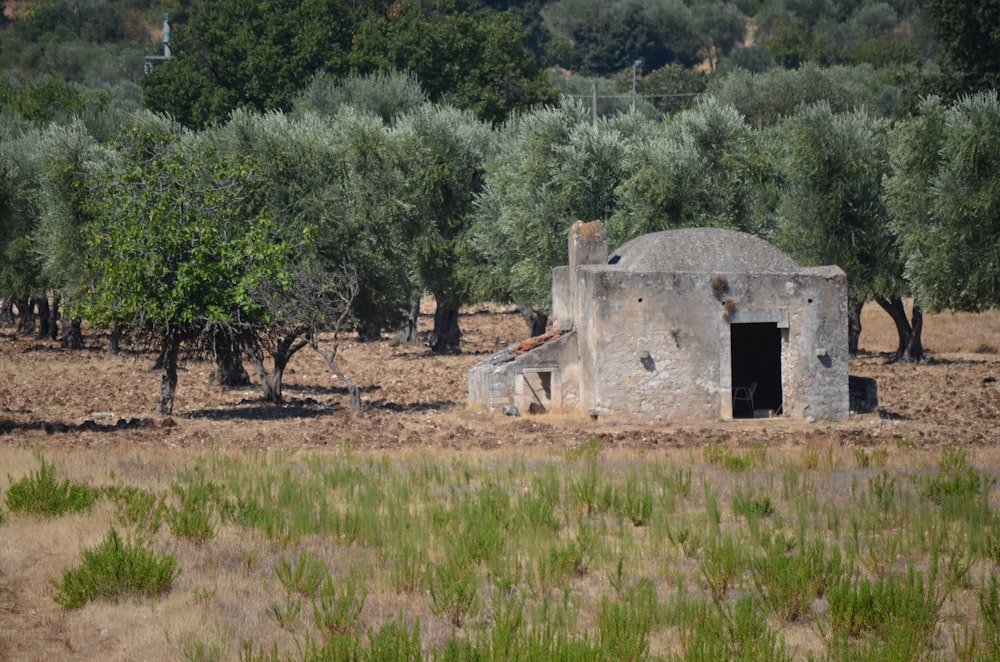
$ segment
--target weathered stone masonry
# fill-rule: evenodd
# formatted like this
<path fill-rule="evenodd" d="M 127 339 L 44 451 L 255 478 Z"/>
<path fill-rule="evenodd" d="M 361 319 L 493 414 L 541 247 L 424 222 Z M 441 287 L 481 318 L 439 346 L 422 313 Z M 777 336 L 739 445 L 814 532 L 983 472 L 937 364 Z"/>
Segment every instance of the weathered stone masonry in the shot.
<path fill-rule="evenodd" d="M 594 417 L 646 421 L 712 420 L 754 416 L 777 416 L 837 420 L 848 416 L 847 282 L 844 272 L 835 266 L 802 268 L 775 247 L 752 235 L 722 229 L 682 229 L 644 235 L 622 246 L 609 258 L 603 224 L 576 222 L 569 236 L 569 266 L 553 269 L 553 319 L 561 332 L 525 351 L 509 350 L 475 366 L 469 373 L 470 402 L 493 411 L 576 412 Z M 752 399 L 735 399 L 733 395 L 746 395 L 753 386 Z"/>

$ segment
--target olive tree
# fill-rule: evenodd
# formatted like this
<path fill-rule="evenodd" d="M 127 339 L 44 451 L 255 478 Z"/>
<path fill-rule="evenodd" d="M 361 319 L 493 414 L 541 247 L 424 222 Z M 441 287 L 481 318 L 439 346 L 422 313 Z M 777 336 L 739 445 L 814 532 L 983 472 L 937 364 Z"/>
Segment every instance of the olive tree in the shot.
<path fill-rule="evenodd" d="M 85 266 L 86 245 L 82 235 L 83 225 L 90 220 L 87 177 L 101 167 L 110 154 L 101 147 L 81 121 L 76 120 L 65 125 L 51 125 L 43 132 L 38 141 L 41 163 L 39 181 L 41 216 L 35 235 L 37 249 L 46 281 L 54 290 L 63 307 L 63 343 L 69 349 L 79 349 L 83 347 L 81 307 L 89 275 Z"/>
<path fill-rule="evenodd" d="M 491 129 L 468 111 L 427 104 L 401 118 L 392 131 L 399 156 L 410 228 L 414 234 L 411 251 L 415 274 L 422 289 L 434 295 L 436 304 L 432 334 L 428 343 L 436 353 L 458 352 L 460 348 L 459 308 L 470 299 L 470 280 L 468 269 L 467 235 L 472 222 L 475 198 L 482 188 L 485 158 L 491 141 Z"/>
<path fill-rule="evenodd" d="M 656 126 L 648 140 L 630 142 L 625 170 L 630 174 L 618 188 L 618 208 L 607 225 L 611 245 L 618 245 L 645 233 L 681 227 L 722 227 L 750 232 L 768 238 L 772 234 L 777 191 L 777 181 L 775 167 L 767 146 L 759 133 L 754 131 L 734 109 L 709 98 L 694 108 Z"/>
<path fill-rule="evenodd" d="M 279 287 L 288 282 L 288 247 L 279 239 L 275 222 L 267 216 L 257 191 L 260 176 L 248 159 L 233 159 L 199 142 L 196 136 L 176 133 L 155 117 L 139 117 L 113 144 L 115 152 L 109 165 L 97 171 L 91 181 L 90 212 L 92 217 L 81 230 L 89 248 L 87 262 L 91 276 L 85 314 L 93 323 L 117 326 L 162 348 L 162 380 L 156 411 L 167 415 L 173 411 L 179 351 L 183 344 L 211 339 L 218 327 L 234 328 L 235 333 L 251 325 L 267 323 L 267 312 L 253 296 L 267 282 Z"/>
<path fill-rule="evenodd" d="M 932 310 L 949 309 L 969 311 L 980 311 L 1000 304 L 1000 125 L 1000 104 L 995 90 L 966 97 L 949 106 L 935 96 L 924 101 L 918 114 L 894 130 L 890 174 L 886 182 L 886 201 L 905 261 L 905 275 L 919 301 Z"/>
<path fill-rule="evenodd" d="M 829 103 L 819 103 L 801 109 L 777 128 L 783 184 L 778 210 L 779 220 L 776 243 L 803 264 L 837 264 L 848 274 L 849 348 L 852 354 L 857 352 L 860 333 L 860 311 L 865 301 L 872 296 L 898 296 L 900 284 L 898 255 L 882 197 L 882 182 L 889 169 L 889 123 L 862 112 L 834 113 Z"/>
<path fill-rule="evenodd" d="M 628 176 L 625 171 L 627 143 L 648 129 L 650 122 L 638 115 L 621 116 L 593 124 L 582 106 L 569 104 L 556 108 L 539 109 L 512 120 L 500 130 L 495 152 L 487 163 L 484 189 L 478 200 L 477 216 L 469 241 L 481 265 L 476 276 L 478 299 L 511 300 L 519 307 L 534 335 L 544 332 L 551 306 L 551 268 L 566 262 L 568 231 L 575 220 L 609 219 L 616 210 L 618 185 Z"/>
<path fill-rule="evenodd" d="M 35 304 L 44 294 L 45 290 L 40 261 L 36 252 L 33 234 L 38 222 L 39 212 L 37 190 L 38 165 L 37 148 L 39 132 L 31 127 L 12 127 L 0 130 L 0 294 L 7 306 L 16 305 L 19 313 L 18 326 L 21 333 L 34 333 L 36 320 L 33 312 Z"/>
<path fill-rule="evenodd" d="M 320 331 L 340 332 L 350 317 L 359 333 L 375 335 L 386 324 L 397 320 L 412 292 L 401 187 L 387 130 L 380 119 L 346 105 L 329 117 L 307 112 L 294 116 L 273 112 L 262 115 L 244 111 L 235 112 L 227 123 L 206 133 L 203 138 L 234 159 L 241 155 L 251 161 L 260 176 L 255 188 L 269 216 L 281 220 L 276 232 L 290 250 L 287 286 L 276 290 L 263 288 L 258 298 L 269 315 L 269 324 L 243 336 L 243 346 L 261 379 L 262 395 L 266 401 L 281 402 L 283 373 L 294 353 L 314 343 Z"/>

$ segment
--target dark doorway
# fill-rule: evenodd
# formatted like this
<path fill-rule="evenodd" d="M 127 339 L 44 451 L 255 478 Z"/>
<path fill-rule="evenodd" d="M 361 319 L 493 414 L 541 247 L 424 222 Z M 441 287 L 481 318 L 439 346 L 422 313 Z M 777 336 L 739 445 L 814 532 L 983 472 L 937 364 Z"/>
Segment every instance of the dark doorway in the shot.
<path fill-rule="evenodd" d="M 731 355 L 733 410 L 733 418 L 752 418 L 755 410 L 780 412 L 782 403 L 781 364 L 781 332 L 776 323 L 745 323 L 730 325 L 731 335 Z"/>

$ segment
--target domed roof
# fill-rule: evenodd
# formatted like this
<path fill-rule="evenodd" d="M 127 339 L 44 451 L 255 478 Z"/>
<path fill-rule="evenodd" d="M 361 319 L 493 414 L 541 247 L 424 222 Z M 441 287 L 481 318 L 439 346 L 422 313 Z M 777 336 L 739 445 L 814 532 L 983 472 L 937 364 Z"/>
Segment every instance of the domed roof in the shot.
<path fill-rule="evenodd" d="M 609 259 L 610 264 L 629 271 L 642 272 L 744 273 L 787 273 L 800 271 L 800 267 L 789 256 L 766 241 L 751 234 L 719 228 L 683 228 L 651 233 L 636 238 L 621 246 Z"/>

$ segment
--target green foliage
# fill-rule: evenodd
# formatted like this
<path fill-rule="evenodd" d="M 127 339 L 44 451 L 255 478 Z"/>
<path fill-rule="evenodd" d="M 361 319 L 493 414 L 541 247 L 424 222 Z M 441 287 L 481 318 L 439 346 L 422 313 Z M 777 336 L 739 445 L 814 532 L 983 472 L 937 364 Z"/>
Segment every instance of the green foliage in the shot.
<path fill-rule="evenodd" d="M 442 561 L 429 566 L 427 582 L 432 602 L 434 613 L 444 617 L 457 628 L 477 611 L 479 578 L 475 563 L 467 548 L 460 541 L 451 545 L 445 552 L 446 556 Z"/>
<path fill-rule="evenodd" d="M 265 282 L 281 283 L 286 248 L 276 238 L 275 225 L 263 211 L 254 185 L 259 175 L 250 162 L 225 159 L 194 142 L 168 137 L 162 151 L 149 156 L 146 145 L 161 139 L 158 127 L 145 128 L 140 123 L 119 137 L 120 166 L 97 179 L 91 200 L 93 221 L 86 223 L 82 231 L 92 249 L 89 265 L 100 277 L 88 306 L 88 317 L 96 323 L 113 324 L 137 333 L 161 337 L 193 335 L 211 323 L 231 323 L 243 318 L 260 318 L 264 312 L 252 294 Z"/>
<path fill-rule="evenodd" d="M 795 69 L 770 69 L 760 72 L 739 69 L 722 78 L 715 78 L 709 85 L 709 91 L 720 103 L 734 107 L 755 127 L 771 126 L 794 114 L 800 106 L 826 101 L 834 113 L 844 113 L 864 108 L 870 113 L 884 117 L 902 117 L 916 106 L 918 96 L 928 92 L 931 84 L 925 81 L 924 74 L 912 68 L 875 68 L 868 65 L 824 67 L 810 63 Z"/>
<path fill-rule="evenodd" d="M 112 527 L 103 541 L 96 547 L 83 552 L 81 565 L 64 571 L 61 581 L 52 580 L 55 590 L 54 601 L 66 609 L 77 609 L 92 601 L 103 598 L 116 601 L 123 596 L 150 597 L 158 596 L 170 590 L 179 573 L 175 558 L 170 555 L 160 555 L 145 546 L 123 542 L 116 530 Z"/>
<path fill-rule="evenodd" d="M 319 70 L 337 79 L 350 75 L 365 75 L 391 70 L 412 72 L 430 98 L 469 109 L 485 120 L 500 121 L 514 110 L 554 99 L 537 59 L 523 50 L 526 33 L 513 15 L 471 11 L 456 3 L 386 3 L 348 6 L 336 0 L 299 0 L 290 3 L 246 7 L 237 2 L 215 2 L 198 8 L 187 25 L 176 29 L 175 57 L 142 79 L 146 107 L 171 114 L 187 126 L 204 127 L 224 120 L 233 109 L 286 110 Z"/>
<path fill-rule="evenodd" d="M 886 201 L 905 261 L 905 275 L 921 304 L 931 310 L 950 309 L 979 311 L 998 304 L 997 229 L 1000 189 L 997 185 L 997 147 L 1000 142 L 1000 104 L 995 91 L 964 98 L 948 108 L 937 98 L 926 99 L 916 116 L 898 125 L 893 133 L 892 170 L 886 182 Z"/>
<path fill-rule="evenodd" d="M 103 495 L 114 504 L 119 525 L 128 531 L 133 532 L 137 540 L 149 540 L 159 531 L 166 511 L 166 506 L 163 498 L 151 492 L 132 486 L 108 486 L 103 488 Z"/>
<path fill-rule="evenodd" d="M 597 621 L 597 647 L 605 654 L 616 659 L 635 661 L 649 659 L 649 635 L 657 621 L 657 615 L 659 608 L 655 587 L 648 581 L 639 584 L 618 600 L 603 599 Z"/>
<path fill-rule="evenodd" d="M 41 163 L 38 153 L 39 132 L 21 127 L 6 114 L 3 118 L 4 129 L 0 129 L 0 292 L 6 298 L 25 298 L 42 292 L 44 282 L 33 236 L 41 214 L 38 196 L 38 180 Z"/>
<path fill-rule="evenodd" d="M 802 108 L 778 128 L 783 153 L 782 170 L 785 185 L 779 209 L 780 225 L 776 238 L 778 245 L 803 264 L 836 264 L 847 273 L 849 281 L 849 300 L 862 302 L 872 293 L 898 295 L 902 287 L 899 282 L 901 266 L 887 222 L 888 214 L 882 202 L 882 182 L 889 169 L 888 124 L 862 112 L 835 114 L 827 103 Z"/>
<path fill-rule="evenodd" d="M 841 581 L 844 570 L 839 549 L 829 550 L 820 539 L 804 544 L 802 548 L 789 550 L 784 544 L 774 539 L 766 544 L 762 554 L 754 559 L 751 566 L 755 585 L 767 605 L 781 618 L 787 622 L 795 621 L 804 618 L 810 613 L 813 600 L 822 596 L 829 587 Z"/>
<path fill-rule="evenodd" d="M 556 100 L 537 58 L 524 51 L 527 34 L 514 16 L 506 13 L 493 14 L 470 11 L 458 3 L 442 2 L 421 3 L 405 1 L 394 4 L 384 15 L 372 13 L 363 21 L 352 41 L 350 61 L 354 71 L 362 73 L 390 70 L 409 71 L 416 75 L 431 100 L 470 110 L 485 121 L 499 123 L 515 111 Z"/>
<path fill-rule="evenodd" d="M 366 598 L 366 590 L 360 577 L 352 576 L 341 584 L 328 575 L 321 585 L 313 604 L 314 621 L 319 631 L 327 638 L 356 634 L 360 624 L 360 617 Z"/>
<path fill-rule="evenodd" d="M 342 106 L 350 106 L 376 115 L 389 124 L 402 114 L 415 110 L 428 102 L 428 98 L 416 77 L 410 72 L 388 71 L 361 76 L 353 74 L 339 81 L 326 74 L 317 75 L 295 98 L 294 106 L 297 113 L 312 112 L 334 116 Z"/>
<path fill-rule="evenodd" d="M 234 108 L 271 109 L 288 110 L 295 96 L 320 69 L 339 77 L 347 72 L 347 56 L 359 16 L 338 0 L 316 0 L 276 4 L 247 4 L 229 1 L 207 3 L 198 7 L 186 25 L 176 25 L 173 37 L 175 57 L 157 67 L 142 80 L 145 105 L 152 110 L 170 114 L 187 126 L 204 127 L 224 120 Z"/>
<path fill-rule="evenodd" d="M 91 107 L 100 108 L 108 104 L 107 93 L 87 92 L 79 86 L 55 76 L 47 76 L 34 81 L 10 77 L 5 85 L 7 89 L 0 93 L 0 108 L 10 112 L 24 119 L 35 122 L 45 122 L 58 119 L 63 120 L 75 114 L 79 114 Z"/>
<path fill-rule="evenodd" d="M 625 1 L 599 2 L 592 0 L 560 0 L 547 4 L 545 13 L 554 33 L 566 39 L 571 45 L 563 57 L 557 58 L 558 64 L 564 68 L 588 74 L 609 75 L 630 68 L 635 60 L 643 60 L 648 71 L 675 62 L 689 68 L 700 61 L 700 56 L 709 43 L 695 19 L 695 11 L 682 2 L 667 0 L 650 3 L 642 3 Z"/>
<path fill-rule="evenodd" d="M 1000 60 L 997 55 L 1000 43 L 994 26 L 1000 21 L 1000 4 L 994 0 L 974 3 L 952 2 L 945 0 L 928 0 L 924 5 L 939 39 L 945 55 L 944 62 L 948 73 L 947 86 L 952 92 L 965 94 L 993 89 L 1000 87 Z"/>
<path fill-rule="evenodd" d="M 11 512 L 55 516 L 73 512 L 90 512 L 101 491 L 86 484 L 65 479 L 61 481 L 57 478 L 54 464 L 47 462 L 40 453 L 35 453 L 40 467 L 16 481 L 8 475 L 10 485 L 5 496 L 6 505 Z"/>
<path fill-rule="evenodd" d="M 478 201 L 478 214 L 469 239 L 476 258 L 482 265 L 476 279 L 476 298 L 491 300 L 514 300 L 524 313 L 532 310 L 547 311 L 551 303 L 551 268 L 565 262 L 569 229 L 575 220 L 607 219 L 614 213 L 617 187 L 626 175 L 625 149 L 628 141 L 640 138 L 649 127 L 649 121 L 635 116 L 617 118 L 592 126 L 584 108 L 566 103 L 562 107 L 540 109 L 517 117 L 500 131 L 495 155 L 487 162 L 484 190 Z"/>
<path fill-rule="evenodd" d="M 870 63 L 876 65 L 890 63 L 918 63 L 929 51 L 929 46 L 919 33 L 904 29 L 911 22 L 920 22 L 924 17 L 910 5 L 896 4 L 901 13 L 887 3 L 835 2 L 802 2 L 798 0 L 778 0 L 769 3 L 757 12 L 755 18 L 755 40 L 771 52 L 781 66 L 793 69 L 807 62 L 829 65 Z"/>
<path fill-rule="evenodd" d="M 629 145 L 623 169 L 627 174 L 617 191 L 617 205 L 607 222 L 610 245 L 616 246 L 645 233 L 683 227 L 721 227 L 752 232 L 766 237 L 771 233 L 776 190 L 774 165 L 760 138 L 735 110 L 708 99 L 691 110 L 685 111 L 666 122 L 656 126 L 648 140 L 636 140 Z"/>
<path fill-rule="evenodd" d="M 731 535 L 725 534 L 719 539 L 709 542 L 702 551 L 700 562 L 701 573 L 708 585 L 713 599 L 717 602 L 723 601 L 748 566 L 749 560 L 745 552 L 743 543 Z"/>
<path fill-rule="evenodd" d="M 217 512 L 224 499 L 221 486 L 207 479 L 200 467 L 183 476 L 180 480 L 172 482 L 171 490 L 177 503 L 168 505 L 165 516 L 168 527 L 174 535 L 191 541 L 197 544 L 202 544 L 214 538 L 217 532 Z"/>
<path fill-rule="evenodd" d="M 950 448 L 943 452 L 937 475 L 923 475 L 920 482 L 920 492 L 922 497 L 940 505 L 944 504 L 969 503 L 975 502 L 983 493 L 984 489 L 988 491 L 996 480 L 981 473 L 968 463 L 967 455 L 962 449 Z"/>
<path fill-rule="evenodd" d="M 903 580 L 894 576 L 882 577 L 874 581 L 866 578 L 858 580 L 846 577 L 830 587 L 827 594 L 830 610 L 831 633 L 836 646 L 849 650 L 849 641 L 867 633 L 888 644 L 898 652 L 894 659 L 912 659 L 923 651 L 934 631 L 941 602 L 932 583 L 911 568 Z"/>
<path fill-rule="evenodd" d="M 97 141 L 79 119 L 65 125 L 50 125 L 39 139 L 40 158 L 44 160 L 44 167 L 39 175 L 41 214 L 34 236 L 45 281 L 58 292 L 68 317 L 79 320 L 79 308 L 85 297 L 90 275 L 85 267 L 86 245 L 82 233 L 82 226 L 92 218 L 87 210 L 89 199 L 88 177 L 110 160 L 110 154 L 99 146 Z"/>
<path fill-rule="evenodd" d="M 407 224 L 412 229 L 410 254 L 414 271 L 421 289 L 434 295 L 439 311 L 451 310 L 457 313 L 458 307 L 470 301 L 471 276 L 468 255 L 467 235 L 473 219 L 474 201 L 483 186 L 482 170 L 493 138 L 487 126 L 477 121 L 471 113 L 427 104 L 401 117 L 393 128 L 391 139 L 397 143 L 398 162 L 404 187 L 400 193 L 405 199 Z M 449 337 L 449 330 L 442 328 L 437 315 L 431 345 L 437 351 L 457 351 L 458 337 Z M 457 321 L 450 333 L 456 335 Z"/>

